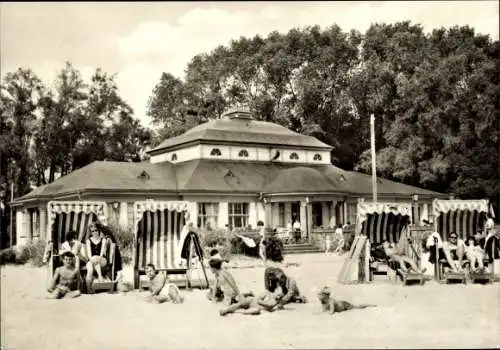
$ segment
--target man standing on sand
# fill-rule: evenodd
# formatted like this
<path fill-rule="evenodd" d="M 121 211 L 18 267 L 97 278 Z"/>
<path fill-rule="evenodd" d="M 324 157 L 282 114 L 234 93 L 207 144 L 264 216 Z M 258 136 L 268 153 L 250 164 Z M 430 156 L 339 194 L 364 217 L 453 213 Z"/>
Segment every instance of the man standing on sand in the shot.
<path fill-rule="evenodd" d="M 80 296 L 81 294 L 78 288 L 80 280 L 80 276 L 79 269 L 76 268 L 74 260 L 75 256 L 72 252 L 66 251 L 62 253 L 63 266 L 56 268 L 51 285 L 48 290 L 49 294 L 47 296 L 48 299 L 74 298 Z"/>

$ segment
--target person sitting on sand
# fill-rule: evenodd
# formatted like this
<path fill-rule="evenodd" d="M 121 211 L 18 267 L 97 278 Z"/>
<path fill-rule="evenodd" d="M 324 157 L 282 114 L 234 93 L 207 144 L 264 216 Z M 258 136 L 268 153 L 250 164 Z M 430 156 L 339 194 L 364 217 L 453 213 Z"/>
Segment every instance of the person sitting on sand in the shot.
<path fill-rule="evenodd" d="M 94 223 L 91 223 L 88 229 L 90 233 L 90 237 L 86 240 L 87 253 L 90 256 L 86 265 L 87 269 L 86 282 L 88 292 L 92 294 L 92 284 L 94 276 L 94 272 L 98 273 L 97 274 L 98 281 L 104 281 L 102 270 L 108 263 L 106 256 L 107 256 L 107 250 L 109 245 L 109 241 L 103 236 Z"/>
<path fill-rule="evenodd" d="M 376 307 L 376 305 L 366 304 L 354 305 L 347 301 L 334 299 L 331 295 L 331 289 L 325 286 L 319 291 L 318 295 L 322 308 L 322 312 L 327 312 L 331 314 L 342 312 L 354 309 L 362 309 L 370 307 Z"/>
<path fill-rule="evenodd" d="M 150 281 L 149 289 L 150 293 L 145 301 L 157 303 L 172 302 L 178 304 L 183 302 L 184 300 L 181 296 L 179 291 L 176 285 L 172 283 L 167 283 L 167 276 L 165 272 L 157 272 L 154 264 L 149 263 L 146 267 L 145 272 Z"/>
<path fill-rule="evenodd" d="M 280 268 L 272 267 L 267 267 L 264 274 L 265 284 L 266 290 L 274 294 L 279 286 L 283 297 L 279 298 L 279 306 L 282 307 L 286 304 L 291 303 L 306 303 L 307 301 L 306 297 L 301 295 L 297 283 L 293 278 L 286 275 Z"/>
<path fill-rule="evenodd" d="M 480 271 L 484 270 L 484 253 L 480 246 L 476 242 L 475 238 L 472 236 L 467 237 L 467 244 L 465 248 L 465 254 L 467 258 L 470 262 L 470 266 L 471 270 L 475 271 Z M 477 266 L 477 270 L 476 269 Z"/>
<path fill-rule="evenodd" d="M 244 314 L 253 315 L 259 315 L 261 309 L 254 298 L 252 293 L 243 294 L 240 292 L 235 280 L 231 273 L 227 270 L 222 268 L 222 260 L 215 258 L 209 260 L 210 268 L 215 277 L 215 281 L 209 292 L 208 298 L 214 302 L 222 302 L 225 307 L 219 311 L 220 315 L 223 316 L 241 310 Z M 266 305 L 267 300 L 262 299 L 261 302 Z"/>
<path fill-rule="evenodd" d="M 391 249 L 390 244 L 388 241 L 384 241 L 383 246 L 384 252 L 388 258 L 400 264 L 400 269 L 405 273 L 409 273 L 407 266 L 408 265 L 413 272 L 418 273 L 424 273 L 425 269 L 421 270 L 412 259 L 406 256 L 404 252 L 396 247 L 392 248 Z"/>
<path fill-rule="evenodd" d="M 79 297 L 81 293 L 78 289 L 80 274 L 74 263 L 75 256 L 71 251 L 66 251 L 62 253 L 63 266 L 56 268 L 50 287 L 48 289 L 49 294 L 46 297 L 50 299 L 71 298 Z"/>

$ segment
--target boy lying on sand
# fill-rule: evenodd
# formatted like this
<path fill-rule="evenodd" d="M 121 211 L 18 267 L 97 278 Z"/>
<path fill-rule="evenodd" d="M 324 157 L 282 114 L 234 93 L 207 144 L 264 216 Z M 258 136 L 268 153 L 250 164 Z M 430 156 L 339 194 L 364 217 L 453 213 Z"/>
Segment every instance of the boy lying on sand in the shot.
<path fill-rule="evenodd" d="M 146 299 L 147 302 L 161 303 L 170 301 L 177 304 L 183 302 L 184 300 L 180 295 L 180 293 L 176 285 L 171 283 L 166 283 L 167 279 L 167 276 L 165 272 L 157 272 L 155 266 L 152 264 L 148 264 L 145 271 L 147 276 L 150 280 L 150 285 L 149 289 L 150 293 Z"/>
<path fill-rule="evenodd" d="M 241 294 L 235 280 L 231 273 L 227 270 L 222 268 L 222 260 L 215 258 L 209 260 L 210 268 L 215 277 L 215 282 L 209 291 L 208 298 L 213 301 L 216 302 L 222 301 L 225 307 L 219 311 L 220 315 L 222 316 L 239 311 L 244 314 L 251 315 L 256 315 L 260 314 L 261 310 L 274 311 L 274 308 L 278 306 L 278 299 L 271 293 L 266 293 L 256 298 L 250 293 Z"/>
<path fill-rule="evenodd" d="M 80 277 L 79 269 L 76 268 L 74 260 L 75 256 L 71 251 L 65 251 L 61 256 L 63 260 L 63 266 L 56 268 L 51 285 L 48 290 L 49 294 L 46 297 L 50 299 L 71 298 L 79 297 L 81 293 L 78 289 L 78 284 Z"/>
<path fill-rule="evenodd" d="M 342 300 L 336 300 L 331 296 L 331 292 L 330 288 L 325 286 L 326 287 L 322 288 L 318 294 L 318 297 L 322 306 L 322 312 L 328 312 L 331 314 L 338 312 L 342 312 L 354 309 L 363 309 L 369 307 L 374 307 L 377 305 L 366 304 L 354 305 L 346 301 Z"/>

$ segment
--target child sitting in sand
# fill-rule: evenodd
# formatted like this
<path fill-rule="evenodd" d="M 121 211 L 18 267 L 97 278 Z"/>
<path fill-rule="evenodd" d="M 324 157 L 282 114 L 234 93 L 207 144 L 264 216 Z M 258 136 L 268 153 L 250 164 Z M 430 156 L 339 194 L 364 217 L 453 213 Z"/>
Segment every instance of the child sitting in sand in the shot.
<path fill-rule="evenodd" d="M 471 270 L 476 271 L 484 271 L 484 253 L 480 246 L 476 244 L 476 240 L 473 236 L 469 236 L 467 240 L 467 245 L 465 248 L 465 252 L 466 256 L 470 263 Z M 477 265 L 477 270 L 476 268 Z"/>
<path fill-rule="evenodd" d="M 331 296 L 331 292 L 330 288 L 325 286 L 326 287 L 322 288 L 318 294 L 318 297 L 322 306 L 322 311 L 327 312 L 331 314 L 342 312 L 354 309 L 362 309 L 370 307 L 374 307 L 377 305 L 367 304 L 354 305 L 349 302 L 342 300 L 336 300 Z"/>
<path fill-rule="evenodd" d="M 401 269 L 404 273 L 408 273 L 407 263 L 410 267 L 410 270 L 417 273 L 424 273 L 427 269 L 420 269 L 412 259 L 405 255 L 405 253 L 400 250 L 396 247 L 392 249 L 388 241 L 384 241 L 383 246 L 384 252 L 388 258 L 394 261 L 399 263 Z"/>
<path fill-rule="evenodd" d="M 146 299 L 147 302 L 162 303 L 170 301 L 177 304 L 183 302 L 183 298 L 182 298 L 178 289 L 176 285 L 171 283 L 167 283 L 167 276 L 165 272 L 157 272 L 155 266 L 151 263 L 146 266 L 146 274 L 150 281 L 149 289 L 150 293 Z"/>
<path fill-rule="evenodd" d="M 71 251 L 66 251 L 62 253 L 63 266 L 56 268 L 51 285 L 48 289 L 49 294 L 46 297 L 50 299 L 71 298 L 79 297 L 81 293 L 78 289 L 80 275 L 79 270 L 75 267 L 74 260 L 75 256 Z"/>
<path fill-rule="evenodd" d="M 268 292 L 273 293 L 278 300 L 278 308 L 283 308 L 285 304 L 292 303 L 306 303 L 307 301 L 305 296 L 301 295 L 297 283 L 293 278 L 286 275 L 280 268 L 272 267 L 267 267 L 264 273 L 265 287 Z"/>

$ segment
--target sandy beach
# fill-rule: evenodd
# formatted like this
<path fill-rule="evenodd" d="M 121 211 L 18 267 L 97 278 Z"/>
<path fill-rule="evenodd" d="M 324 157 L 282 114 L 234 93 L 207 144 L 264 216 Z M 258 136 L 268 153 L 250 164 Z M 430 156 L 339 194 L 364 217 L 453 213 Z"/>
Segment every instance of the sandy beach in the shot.
<path fill-rule="evenodd" d="M 286 267 L 285 271 L 298 279 L 300 289 L 311 301 L 307 304 L 294 304 L 281 311 L 253 316 L 235 314 L 222 317 L 218 314 L 219 305 L 208 302 L 204 290 L 181 291 L 186 300 L 184 304 L 148 304 L 143 301 L 145 292 L 134 291 L 123 295 L 103 293 L 83 296 L 72 300 L 45 300 L 46 269 L 26 266 L 4 266 L 1 270 L 1 349 L 243 349 L 296 348 L 488 348 L 500 346 L 500 283 L 485 285 L 444 285 L 431 281 L 422 286 L 405 286 L 380 278 L 370 284 L 340 285 L 335 282 L 344 258 L 333 255 L 310 254 L 287 256 L 287 262 L 299 262 L 299 266 Z M 357 303 L 376 303 L 376 308 L 352 311 L 334 315 L 320 314 L 315 292 L 324 285 L 332 287 L 337 298 Z M 263 289 L 263 267 L 231 269 L 242 290 L 260 293 Z"/>

